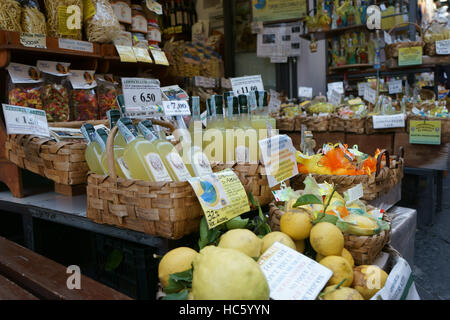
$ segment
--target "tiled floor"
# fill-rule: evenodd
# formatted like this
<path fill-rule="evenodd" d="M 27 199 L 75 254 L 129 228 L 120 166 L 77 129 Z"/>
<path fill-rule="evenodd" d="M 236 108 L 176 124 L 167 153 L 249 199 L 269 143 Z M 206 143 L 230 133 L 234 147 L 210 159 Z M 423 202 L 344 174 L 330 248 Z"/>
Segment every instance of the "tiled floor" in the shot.
<path fill-rule="evenodd" d="M 415 241 L 415 254 L 413 271 L 418 291 L 422 299 L 429 300 L 450 300 L 450 196 L 450 174 L 448 174 L 444 181 L 442 211 L 437 215 L 435 223 L 430 227 L 424 227 L 417 230 Z"/>

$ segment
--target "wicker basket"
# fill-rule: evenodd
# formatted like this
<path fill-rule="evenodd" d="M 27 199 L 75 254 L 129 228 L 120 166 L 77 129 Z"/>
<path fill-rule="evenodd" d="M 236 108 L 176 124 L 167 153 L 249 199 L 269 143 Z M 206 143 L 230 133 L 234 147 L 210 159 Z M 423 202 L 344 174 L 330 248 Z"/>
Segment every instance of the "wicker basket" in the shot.
<path fill-rule="evenodd" d="M 345 132 L 346 130 L 346 119 L 343 118 L 337 115 L 334 114 L 329 117 L 328 126 L 328 130 L 332 132 Z"/>
<path fill-rule="evenodd" d="M 436 96 L 435 92 L 433 90 L 427 89 L 421 89 L 419 94 L 420 94 L 421 101 L 422 100 L 435 100 Z"/>
<path fill-rule="evenodd" d="M 280 131 L 294 131 L 295 129 L 295 119 L 293 118 L 278 117 L 277 119 L 276 117 L 276 128 Z"/>
<path fill-rule="evenodd" d="M 419 32 L 420 34 L 420 41 L 416 41 L 402 42 L 390 44 L 385 46 L 385 50 L 386 60 L 391 59 L 397 59 L 398 57 L 398 50 L 401 48 L 405 48 L 414 47 L 418 46 L 423 47 L 424 43 L 424 38 L 422 29 L 418 24 L 410 22 L 404 22 L 406 23 L 402 23 L 398 24 L 389 30 L 388 34 L 391 34 L 393 30 L 399 27 L 409 25 L 414 25 Z"/>
<path fill-rule="evenodd" d="M 296 131 L 301 131 L 302 124 L 303 125 L 305 125 L 309 131 L 316 132 L 327 132 L 329 127 L 329 116 L 307 116 L 299 115 L 301 116 L 296 116 L 295 121 L 295 125 Z"/>
<path fill-rule="evenodd" d="M 391 234 L 390 230 L 386 231 L 384 230 L 378 234 L 370 236 L 358 236 L 344 233 L 344 247 L 351 253 L 356 265 L 371 264 L 382 250 L 385 245 L 389 243 Z M 284 212 L 279 206 L 285 204 L 282 202 L 271 202 L 269 205 L 269 223 L 272 231 L 280 231 L 280 220 Z M 390 223 L 391 221 L 389 217 L 385 213 L 382 219 Z M 369 209 L 374 207 L 368 206 Z"/>
<path fill-rule="evenodd" d="M 378 156 L 377 161 L 377 167 L 376 171 L 370 175 L 357 175 L 353 176 L 343 175 L 321 175 L 312 173 L 310 174 L 301 173 L 290 179 L 291 187 L 295 190 L 303 190 L 304 186 L 303 182 L 308 175 L 310 175 L 319 183 L 325 183 L 323 182 L 334 183 L 336 186 L 336 191 L 342 194 L 347 190 L 361 183 L 363 187 L 364 193 L 362 200 L 370 201 L 376 199 L 381 195 L 388 192 L 393 186 L 391 181 L 393 174 L 389 166 L 385 166 L 381 169 L 382 156 L 385 155 L 387 159 L 390 159 L 389 154 L 387 150 L 383 150 Z"/>
<path fill-rule="evenodd" d="M 89 173 L 87 191 L 87 217 L 98 223 L 112 225 L 170 239 L 177 239 L 194 232 L 198 231 L 203 211 L 194 191 L 188 182 L 151 182 L 118 178 L 116 174 L 113 155 L 113 141 L 118 129 L 114 126 L 108 138 L 106 148 L 110 176 L 106 176 Z M 157 124 L 170 127 L 170 124 L 154 120 Z"/>
<path fill-rule="evenodd" d="M 347 133 L 351 133 L 362 134 L 365 132 L 365 128 L 366 118 L 354 118 L 350 119 L 346 119 L 345 122 L 345 132 Z"/>

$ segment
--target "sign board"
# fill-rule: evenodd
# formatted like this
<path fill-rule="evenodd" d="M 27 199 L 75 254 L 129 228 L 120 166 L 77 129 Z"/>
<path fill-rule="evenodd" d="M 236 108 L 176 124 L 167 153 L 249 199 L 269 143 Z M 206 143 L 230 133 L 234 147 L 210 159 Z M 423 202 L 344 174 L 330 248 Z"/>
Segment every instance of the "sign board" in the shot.
<path fill-rule="evenodd" d="M 46 35 L 40 34 L 24 33 L 20 33 L 20 42 L 23 46 L 28 47 L 37 48 L 41 48 L 45 49 L 47 48 L 46 43 Z"/>
<path fill-rule="evenodd" d="M 331 83 L 328 83 L 327 87 L 329 92 L 331 92 L 333 89 L 337 91 L 338 93 L 343 94 L 344 94 L 344 91 L 343 82 L 335 82 Z"/>
<path fill-rule="evenodd" d="M 437 120 L 438 121 L 416 120 L 410 120 L 410 124 L 409 141 L 412 145 L 413 144 L 441 145 L 441 121 Z"/>
<path fill-rule="evenodd" d="M 252 0 L 252 11 L 253 21 L 257 22 L 261 21 L 265 22 L 272 21 L 286 20 L 297 19 L 301 19 L 307 15 L 307 0 L 292 0 L 288 1 L 284 0 Z"/>
<path fill-rule="evenodd" d="M 23 134 L 36 135 L 41 136 L 50 137 L 50 133 L 48 127 L 47 119 L 45 111 L 32 108 L 23 107 L 6 104 L 2 104 L 5 123 L 8 135 L 13 134 Z"/>
<path fill-rule="evenodd" d="M 94 51 L 93 43 L 85 41 L 74 40 L 65 38 L 58 38 L 58 40 L 59 48 L 69 50 L 85 52 L 89 53 L 93 53 Z"/>
<path fill-rule="evenodd" d="M 365 100 L 373 104 L 375 104 L 377 99 L 376 92 L 376 90 L 372 89 L 368 86 L 366 86 L 364 93 L 364 100 Z"/>
<path fill-rule="evenodd" d="M 162 110 L 161 106 L 162 104 L 162 95 L 159 80 L 154 79 L 136 78 L 122 78 L 122 84 L 125 106 L 128 117 L 143 117 L 146 115 L 151 115 L 160 114 Z"/>
<path fill-rule="evenodd" d="M 236 78 L 232 78 L 230 79 L 233 92 L 237 96 L 241 94 L 248 94 L 252 91 L 264 91 L 264 88 L 262 79 L 261 75 L 257 75 L 253 76 L 247 76 Z"/>
<path fill-rule="evenodd" d="M 150 56 L 149 52 L 146 48 L 138 47 L 132 47 L 134 53 L 135 59 L 136 57 L 137 62 L 152 63 L 153 63 L 153 61 Z"/>
<path fill-rule="evenodd" d="M 403 89 L 402 84 L 402 80 L 392 80 L 388 82 L 389 94 L 393 94 L 402 93 Z"/>
<path fill-rule="evenodd" d="M 119 55 L 121 63 L 122 62 L 129 62 L 133 63 L 137 62 L 137 61 L 133 48 L 130 46 L 115 45 L 117 51 Z"/>
<path fill-rule="evenodd" d="M 209 229 L 213 228 L 232 219 L 233 218 L 249 211 L 250 209 L 247 194 L 241 182 L 235 173 L 230 168 L 226 170 L 201 177 L 193 177 L 188 180 L 197 196 L 202 207 L 208 224 Z"/>
<path fill-rule="evenodd" d="M 448 40 L 442 40 L 436 41 L 436 53 L 439 55 L 449 55 L 450 53 L 450 39 L 446 39 Z"/>
<path fill-rule="evenodd" d="M 330 94 L 329 97 L 329 102 L 334 105 L 337 106 L 339 106 L 342 100 L 342 95 L 339 93 L 334 89 L 333 89 Z"/>
<path fill-rule="evenodd" d="M 164 114 L 167 116 L 178 116 L 191 115 L 189 105 L 186 100 L 179 100 L 177 101 L 163 101 L 163 106 Z"/>
<path fill-rule="evenodd" d="M 420 46 L 416 46 L 414 47 L 409 47 L 399 48 L 398 51 L 398 66 L 405 66 L 418 65 L 422 64 L 422 58 L 423 48 Z"/>
<path fill-rule="evenodd" d="M 165 55 L 164 51 L 160 50 L 161 49 L 156 49 L 150 46 L 151 47 L 149 47 L 154 60 L 155 64 L 169 66 L 169 62 L 166 55 Z"/>
<path fill-rule="evenodd" d="M 396 114 L 394 115 L 381 115 L 373 116 L 373 128 L 376 129 L 396 128 L 400 128 L 405 127 L 405 114 Z"/>
<path fill-rule="evenodd" d="M 313 88 L 309 87 L 299 87 L 298 91 L 298 95 L 299 97 L 310 98 L 311 100 L 313 93 Z"/>
<path fill-rule="evenodd" d="M 364 96 L 365 89 L 368 85 L 368 83 L 366 82 L 360 82 L 362 83 L 358 83 L 358 96 Z"/>

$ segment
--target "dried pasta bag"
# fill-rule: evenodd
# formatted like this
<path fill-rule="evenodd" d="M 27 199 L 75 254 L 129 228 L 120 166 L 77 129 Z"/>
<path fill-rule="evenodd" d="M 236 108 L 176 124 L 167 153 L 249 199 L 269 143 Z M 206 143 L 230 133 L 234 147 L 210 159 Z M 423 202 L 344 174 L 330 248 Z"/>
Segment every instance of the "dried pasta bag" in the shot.
<path fill-rule="evenodd" d="M 46 112 L 48 122 L 62 122 L 70 120 L 69 93 L 69 89 L 70 87 L 67 82 L 67 79 L 70 74 L 69 69 L 71 63 L 38 60 L 37 65 L 42 73 L 45 81 L 41 93 L 43 104 L 43 108 Z"/>
<path fill-rule="evenodd" d="M 107 43 L 112 42 L 118 35 L 120 31 L 120 24 L 114 12 L 109 0 L 85 0 L 84 5 L 84 16 L 86 37 L 88 41 L 92 42 Z"/>
<path fill-rule="evenodd" d="M 69 38 L 78 40 L 82 39 L 83 6 L 83 0 L 44 0 L 47 16 L 47 34 L 52 37 Z"/>
<path fill-rule="evenodd" d="M 95 71 L 75 70 L 71 70 L 71 74 L 69 78 L 72 88 L 70 96 L 70 104 L 72 115 L 72 119 L 75 121 L 96 120 L 98 116 L 98 106 L 95 89 L 97 86 L 95 79 Z"/>
<path fill-rule="evenodd" d="M 20 32 L 22 31 L 21 24 L 21 4 L 16 0 L 0 0 L 0 30 L 3 30 Z"/>
<path fill-rule="evenodd" d="M 21 24 L 22 32 L 38 34 L 42 34 L 46 35 L 47 33 L 46 21 L 45 16 L 40 10 L 39 4 L 37 0 L 24 0 L 22 3 L 22 7 Z"/>
<path fill-rule="evenodd" d="M 10 63 L 7 68 L 10 80 L 8 90 L 8 103 L 12 105 L 20 106 L 38 109 L 42 109 L 42 102 L 40 92 L 43 80 L 39 71 L 36 67 L 15 63 Z"/>
<path fill-rule="evenodd" d="M 112 75 L 107 74 L 101 75 L 96 76 L 97 88 L 98 110 L 98 119 L 107 119 L 106 112 L 111 109 L 120 109 L 117 103 L 118 89 L 118 83 L 114 79 Z"/>

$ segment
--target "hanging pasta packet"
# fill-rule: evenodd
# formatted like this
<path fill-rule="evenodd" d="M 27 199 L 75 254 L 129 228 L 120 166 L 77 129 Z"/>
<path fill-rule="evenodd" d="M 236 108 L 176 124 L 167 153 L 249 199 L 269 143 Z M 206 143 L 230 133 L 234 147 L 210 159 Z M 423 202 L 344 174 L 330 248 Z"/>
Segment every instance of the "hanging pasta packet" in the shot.
<path fill-rule="evenodd" d="M 70 103 L 72 115 L 72 119 L 76 121 L 96 120 L 98 116 L 98 106 L 95 89 L 97 86 L 95 79 L 95 71 L 77 70 L 71 70 L 71 74 L 69 78 L 72 88 L 70 96 Z"/>
<path fill-rule="evenodd" d="M 46 20 L 44 14 L 41 12 L 39 4 L 37 0 L 23 0 L 22 4 L 21 23 L 22 32 L 29 33 L 46 35 L 47 33 Z"/>
<path fill-rule="evenodd" d="M 69 38 L 78 40 L 82 39 L 83 6 L 83 0 L 44 0 L 47 14 L 47 23 L 48 35 L 52 37 Z"/>
<path fill-rule="evenodd" d="M 85 30 L 87 40 L 92 42 L 107 43 L 112 42 L 118 35 L 120 31 L 120 25 L 118 20 L 109 1 L 110 0 L 84 0 L 84 8 Z"/>
<path fill-rule="evenodd" d="M 42 86 L 42 81 L 41 74 L 36 67 L 17 63 L 10 63 L 7 68 L 9 74 L 8 97 L 8 103 L 12 105 L 20 106 L 38 109 L 42 109 L 42 103 L 40 91 Z"/>
<path fill-rule="evenodd" d="M 119 109 L 117 102 L 117 97 L 119 94 L 119 83 L 115 81 L 112 75 L 108 74 L 102 75 L 96 75 L 97 88 L 98 108 L 98 115 L 99 119 L 107 119 L 106 112 L 111 109 Z"/>

